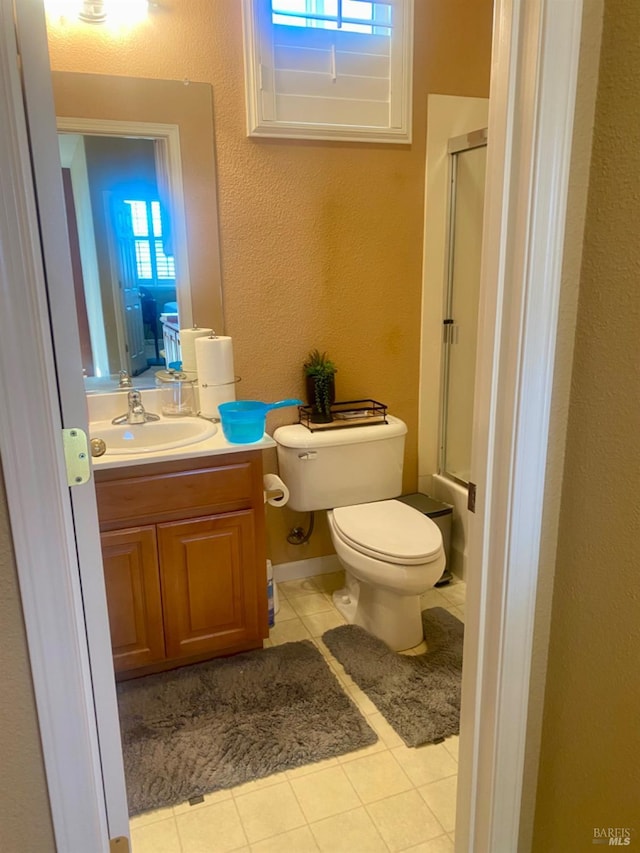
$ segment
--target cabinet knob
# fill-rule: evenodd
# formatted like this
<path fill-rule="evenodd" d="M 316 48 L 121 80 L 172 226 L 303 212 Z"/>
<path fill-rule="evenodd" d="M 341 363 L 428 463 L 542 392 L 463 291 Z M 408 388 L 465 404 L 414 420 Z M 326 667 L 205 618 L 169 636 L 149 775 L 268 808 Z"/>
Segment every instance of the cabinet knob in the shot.
<path fill-rule="evenodd" d="M 97 438 L 93 438 L 90 442 L 91 453 L 92 457 L 99 457 L 103 455 L 106 451 L 106 444 L 103 439 Z"/>

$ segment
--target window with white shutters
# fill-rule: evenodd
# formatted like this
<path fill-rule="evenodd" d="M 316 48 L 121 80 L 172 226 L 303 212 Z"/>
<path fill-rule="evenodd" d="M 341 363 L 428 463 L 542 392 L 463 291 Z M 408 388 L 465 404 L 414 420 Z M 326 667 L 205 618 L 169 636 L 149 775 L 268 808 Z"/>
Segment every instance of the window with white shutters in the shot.
<path fill-rule="evenodd" d="M 413 0 L 386 0 L 380 3 L 361 0 L 243 0 L 248 124 L 249 135 L 407 143 L 411 141 L 411 96 L 413 17 Z"/>

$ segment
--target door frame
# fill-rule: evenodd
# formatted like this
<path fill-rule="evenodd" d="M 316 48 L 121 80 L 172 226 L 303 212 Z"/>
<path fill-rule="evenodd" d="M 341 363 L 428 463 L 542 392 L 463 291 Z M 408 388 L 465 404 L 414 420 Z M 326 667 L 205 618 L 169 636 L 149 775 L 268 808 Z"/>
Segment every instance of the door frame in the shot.
<path fill-rule="evenodd" d="M 475 428 L 473 472 L 480 491 L 478 511 L 471 526 L 474 557 L 470 572 L 463 692 L 457 850 L 517 850 L 540 528 L 564 225 L 582 0 L 496 0 L 489 130 L 490 137 L 480 329 L 483 357 L 476 374 L 476 397 L 484 402 Z M 95 514 L 95 492 L 92 482 L 75 490 L 84 500 L 76 499 L 67 486 L 60 436 L 67 394 L 77 402 L 81 381 L 75 320 L 67 306 L 48 305 L 38 218 L 46 231 L 50 224 L 46 211 L 36 209 L 16 54 L 12 0 L 0 0 L 0 118 L 5 129 L 0 144 L 0 186 L 4 208 L 1 224 L 0 392 L 10 404 L 0 407 L 0 444 L 57 847 L 61 850 L 109 851 L 108 836 L 127 835 L 123 775 L 105 764 L 120 748 L 113 683 L 108 682 L 106 607 L 99 626 L 85 625 L 85 611 L 105 597 L 97 572 L 78 552 L 99 542 L 96 516 L 86 531 L 73 523 L 72 504 L 88 503 Z M 41 0 L 15 0 L 22 51 L 43 25 Z M 21 56 L 35 63 L 34 76 L 44 83 L 39 128 L 48 140 L 56 131 L 45 56 Z M 62 349 L 51 344 L 51 325 L 67 329 L 70 344 Z M 34 158 L 46 160 L 42 180 L 58 166 L 56 146 Z"/>

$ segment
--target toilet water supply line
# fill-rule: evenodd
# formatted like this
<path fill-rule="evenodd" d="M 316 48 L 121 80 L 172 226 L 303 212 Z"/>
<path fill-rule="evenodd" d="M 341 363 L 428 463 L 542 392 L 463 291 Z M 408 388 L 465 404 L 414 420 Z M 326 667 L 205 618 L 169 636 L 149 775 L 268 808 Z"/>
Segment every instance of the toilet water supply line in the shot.
<path fill-rule="evenodd" d="M 309 541 L 314 529 L 315 517 L 314 511 L 310 511 L 309 527 L 306 533 L 302 527 L 296 527 L 291 529 L 287 537 L 286 536 L 288 542 L 293 545 L 301 545 L 305 544 Z"/>

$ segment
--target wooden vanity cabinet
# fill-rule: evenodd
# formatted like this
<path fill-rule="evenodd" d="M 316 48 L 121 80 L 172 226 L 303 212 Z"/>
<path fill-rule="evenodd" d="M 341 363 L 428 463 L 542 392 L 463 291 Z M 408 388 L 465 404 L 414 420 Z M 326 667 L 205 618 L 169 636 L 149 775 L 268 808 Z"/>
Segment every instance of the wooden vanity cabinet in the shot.
<path fill-rule="evenodd" d="M 262 647 L 262 640 L 268 635 L 265 558 L 265 533 L 261 453 L 243 451 L 198 459 L 95 470 L 106 591 L 115 668 L 118 677 L 132 677 L 235 652 Z"/>

